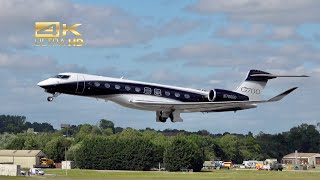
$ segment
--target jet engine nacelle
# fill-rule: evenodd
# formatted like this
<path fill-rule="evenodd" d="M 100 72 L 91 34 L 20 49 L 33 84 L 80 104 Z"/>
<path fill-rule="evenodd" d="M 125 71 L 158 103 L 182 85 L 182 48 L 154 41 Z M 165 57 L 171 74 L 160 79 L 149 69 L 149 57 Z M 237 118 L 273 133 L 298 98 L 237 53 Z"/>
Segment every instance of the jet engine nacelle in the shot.
<path fill-rule="evenodd" d="M 210 90 L 208 94 L 208 100 L 212 102 L 213 101 L 215 100 L 216 96 L 216 91 L 214 90 Z"/>
<path fill-rule="evenodd" d="M 209 102 L 218 101 L 244 101 L 249 100 L 248 96 L 235 92 L 221 89 L 214 89 L 209 91 L 207 97 Z"/>

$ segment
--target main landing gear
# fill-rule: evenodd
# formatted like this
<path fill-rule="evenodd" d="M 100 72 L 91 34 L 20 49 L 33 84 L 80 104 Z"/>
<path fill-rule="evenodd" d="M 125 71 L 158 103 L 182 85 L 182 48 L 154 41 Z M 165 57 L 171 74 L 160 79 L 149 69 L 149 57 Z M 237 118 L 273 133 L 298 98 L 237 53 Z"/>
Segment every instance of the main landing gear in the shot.
<path fill-rule="evenodd" d="M 54 98 L 58 97 L 61 93 L 56 92 L 54 93 L 53 94 L 53 95 L 48 97 L 47 100 L 48 101 L 50 102 L 53 101 Z"/>
<path fill-rule="evenodd" d="M 157 119 L 156 117 L 157 122 L 162 122 L 162 123 L 166 122 L 169 117 L 172 113 L 170 112 L 161 111 L 157 111 L 156 113 Z"/>
<path fill-rule="evenodd" d="M 156 121 L 158 122 L 162 122 L 162 123 L 166 122 L 169 117 L 172 122 L 181 122 L 183 121 L 181 117 L 180 116 L 180 112 L 174 111 L 157 111 L 156 114 Z"/>

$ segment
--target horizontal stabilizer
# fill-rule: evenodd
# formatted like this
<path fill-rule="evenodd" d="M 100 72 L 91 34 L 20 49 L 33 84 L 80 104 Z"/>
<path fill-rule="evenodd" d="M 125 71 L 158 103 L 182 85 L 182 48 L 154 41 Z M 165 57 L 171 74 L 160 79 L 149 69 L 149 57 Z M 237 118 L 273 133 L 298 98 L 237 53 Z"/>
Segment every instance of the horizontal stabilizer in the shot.
<path fill-rule="evenodd" d="M 278 77 L 310 77 L 306 75 L 281 75 L 267 74 L 253 74 L 249 76 L 254 77 L 264 77 L 270 79 Z"/>
<path fill-rule="evenodd" d="M 282 99 L 286 96 L 292 92 L 299 87 L 295 87 L 293 88 L 292 88 L 274 97 L 268 100 L 267 101 L 267 102 L 271 102 L 278 101 Z"/>

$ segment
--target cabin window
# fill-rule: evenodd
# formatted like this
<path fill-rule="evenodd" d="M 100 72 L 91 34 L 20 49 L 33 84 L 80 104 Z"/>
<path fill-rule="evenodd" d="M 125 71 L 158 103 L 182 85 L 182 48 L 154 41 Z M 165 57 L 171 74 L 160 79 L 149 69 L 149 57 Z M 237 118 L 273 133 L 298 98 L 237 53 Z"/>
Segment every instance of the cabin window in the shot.
<path fill-rule="evenodd" d="M 137 87 L 135 89 L 136 92 L 140 92 L 141 90 L 141 88 Z"/>
<path fill-rule="evenodd" d="M 125 86 L 125 89 L 128 91 L 130 91 L 131 88 L 129 86 Z"/>
<path fill-rule="evenodd" d="M 161 96 L 161 89 L 154 89 L 154 95 L 159 96 Z"/>
<path fill-rule="evenodd" d="M 180 97 L 180 93 L 177 93 L 176 91 L 175 95 L 176 97 Z"/>
<path fill-rule="evenodd" d="M 120 89 L 120 85 L 115 85 L 115 89 Z"/>
<path fill-rule="evenodd" d="M 165 95 L 168 96 L 170 96 L 170 92 L 169 91 L 165 91 Z"/>
<path fill-rule="evenodd" d="M 190 95 L 188 94 L 184 94 L 184 97 L 187 99 L 191 98 L 190 97 Z"/>
<path fill-rule="evenodd" d="M 98 86 L 99 88 L 100 84 L 99 82 L 95 82 L 94 84 L 97 88 Z"/>
<path fill-rule="evenodd" d="M 148 95 L 152 94 L 152 89 L 148 87 L 145 87 L 144 90 L 144 94 L 148 94 Z"/>
<path fill-rule="evenodd" d="M 108 88 L 110 88 L 110 84 L 109 83 L 105 83 L 105 87 Z"/>

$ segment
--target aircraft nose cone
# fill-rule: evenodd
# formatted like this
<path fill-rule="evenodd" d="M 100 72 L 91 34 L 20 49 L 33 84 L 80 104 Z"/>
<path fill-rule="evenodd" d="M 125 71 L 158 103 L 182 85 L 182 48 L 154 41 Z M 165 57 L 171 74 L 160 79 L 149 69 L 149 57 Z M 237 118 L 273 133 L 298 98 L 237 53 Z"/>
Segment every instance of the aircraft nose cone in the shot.
<path fill-rule="evenodd" d="M 49 85 L 48 80 L 46 80 L 39 82 L 37 85 L 40 87 L 44 88 L 44 87 Z"/>
<path fill-rule="evenodd" d="M 49 88 L 53 86 L 55 86 L 59 84 L 59 81 L 55 80 L 51 78 L 47 79 L 38 83 L 37 85 L 40 87 L 45 88 L 43 89 Z"/>
<path fill-rule="evenodd" d="M 37 84 L 39 87 L 45 86 L 44 85 L 44 81 L 42 81 Z"/>

